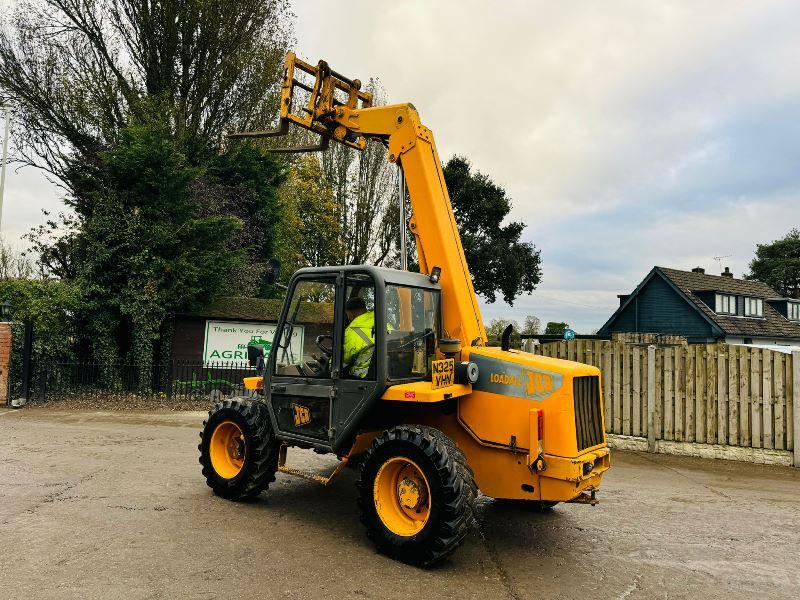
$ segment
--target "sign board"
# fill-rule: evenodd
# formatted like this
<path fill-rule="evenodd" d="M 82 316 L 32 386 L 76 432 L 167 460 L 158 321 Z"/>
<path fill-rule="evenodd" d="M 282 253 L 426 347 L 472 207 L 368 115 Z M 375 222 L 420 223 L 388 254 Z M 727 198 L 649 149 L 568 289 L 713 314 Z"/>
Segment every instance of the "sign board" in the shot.
<path fill-rule="evenodd" d="M 265 359 L 269 354 L 271 345 L 275 334 L 276 324 L 264 323 L 236 322 L 207 320 L 206 325 L 204 342 L 203 359 L 204 363 L 230 364 L 248 362 L 247 346 L 251 341 L 263 344 L 265 348 Z M 304 336 L 304 326 L 294 326 L 290 347 L 292 353 L 298 360 L 302 357 Z"/>
<path fill-rule="evenodd" d="M 564 331 L 563 336 L 564 340 L 569 341 L 575 339 L 576 335 L 575 331 L 567 327 Z"/>

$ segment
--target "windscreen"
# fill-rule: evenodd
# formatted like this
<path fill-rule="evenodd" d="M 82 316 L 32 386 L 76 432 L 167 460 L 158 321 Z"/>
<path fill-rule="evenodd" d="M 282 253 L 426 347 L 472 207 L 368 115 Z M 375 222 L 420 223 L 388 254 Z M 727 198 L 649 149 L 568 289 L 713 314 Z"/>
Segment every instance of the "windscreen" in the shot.
<path fill-rule="evenodd" d="M 431 378 L 431 362 L 435 357 L 436 346 L 439 336 L 440 320 L 440 294 L 438 290 L 433 290 L 393 285 L 387 285 L 386 290 L 388 376 L 394 380 Z"/>

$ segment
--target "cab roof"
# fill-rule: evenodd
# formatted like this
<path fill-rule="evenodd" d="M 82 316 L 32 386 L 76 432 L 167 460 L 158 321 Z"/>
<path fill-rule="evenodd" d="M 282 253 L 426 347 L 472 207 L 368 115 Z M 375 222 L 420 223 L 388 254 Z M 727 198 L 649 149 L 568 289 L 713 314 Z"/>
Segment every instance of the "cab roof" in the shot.
<path fill-rule="evenodd" d="M 421 273 L 368 265 L 342 265 L 340 266 L 310 267 L 299 269 L 294 276 L 321 275 L 343 272 L 348 273 L 362 273 L 370 275 L 379 283 L 418 287 L 436 290 L 442 289 L 438 283 L 431 283 L 428 275 Z"/>

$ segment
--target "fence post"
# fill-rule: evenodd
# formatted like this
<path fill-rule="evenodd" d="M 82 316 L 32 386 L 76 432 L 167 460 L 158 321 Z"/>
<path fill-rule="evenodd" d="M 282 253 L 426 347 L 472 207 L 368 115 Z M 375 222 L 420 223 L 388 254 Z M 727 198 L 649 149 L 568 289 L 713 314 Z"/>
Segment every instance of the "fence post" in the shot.
<path fill-rule="evenodd" d="M 649 344 L 648 349 L 647 387 L 647 414 L 648 436 L 648 452 L 655 452 L 656 448 L 655 414 L 656 404 L 656 346 Z"/>
<path fill-rule="evenodd" d="M 793 397 L 792 401 L 793 411 L 793 462 L 794 466 L 800 468 L 800 352 L 796 351 L 792 353 L 792 371 L 793 375 L 792 379 Z"/>
<path fill-rule="evenodd" d="M 22 378 L 21 397 L 26 402 L 31 401 L 31 379 L 33 374 L 31 368 L 33 337 L 34 334 L 32 322 L 26 322 L 24 325 L 24 335 L 22 365 Z"/>

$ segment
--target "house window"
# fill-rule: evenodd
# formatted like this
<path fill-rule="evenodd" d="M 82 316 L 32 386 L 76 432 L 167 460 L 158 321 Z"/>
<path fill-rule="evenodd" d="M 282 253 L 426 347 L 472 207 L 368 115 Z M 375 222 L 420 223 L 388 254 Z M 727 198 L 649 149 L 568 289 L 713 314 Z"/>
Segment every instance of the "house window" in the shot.
<path fill-rule="evenodd" d="M 722 294 L 717 293 L 716 296 L 716 312 L 720 314 L 736 314 L 736 298 L 734 295 Z"/>
<path fill-rule="evenodd" d="M 800 321 L 800 303 L 793 302 L 789 302 L 787 306 L 787 314 L 789 319 L 792 320 Z"/>
<path fill-rule="evenodd" d="M 745 316 L 754 317 L 763 317 L 763 300 L 760 298 L 746 297 L 744 304 L 744 312 Z"/>

